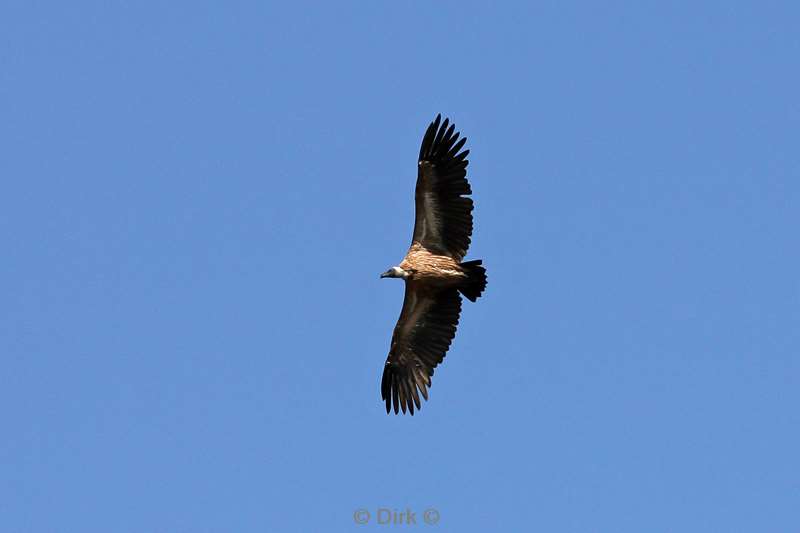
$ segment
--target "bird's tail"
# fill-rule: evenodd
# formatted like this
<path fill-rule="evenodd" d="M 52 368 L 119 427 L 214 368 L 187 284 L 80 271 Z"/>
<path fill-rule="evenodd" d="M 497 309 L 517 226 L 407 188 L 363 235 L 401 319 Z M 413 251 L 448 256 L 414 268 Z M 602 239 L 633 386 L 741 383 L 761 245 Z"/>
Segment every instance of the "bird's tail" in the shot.
<path fill-rule="evenodd" d="M 485 289 L 487 284 L 487 278 L 485 268 L 481 266 L 483 260 L 475 260 L 461 263 L 460 266 L 467 275 L 467 279 L 458 288 L 461 293 L 472 302 L 475 302 Z"/>

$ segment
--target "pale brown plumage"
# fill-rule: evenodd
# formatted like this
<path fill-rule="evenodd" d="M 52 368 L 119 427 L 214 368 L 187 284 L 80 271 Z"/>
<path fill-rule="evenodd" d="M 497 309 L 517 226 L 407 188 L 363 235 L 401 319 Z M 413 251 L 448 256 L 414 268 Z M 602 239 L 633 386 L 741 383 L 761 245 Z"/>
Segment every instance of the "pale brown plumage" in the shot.
<path fill-rule="evenodd" d="M 466 176 L 468 150 L 458 153 L 466 142 L 446 118 L 443 124 L 439 114 L 426 131 L 420 149 L 415 197 L 416 214 L 412 243 L 406 256 L 399 266 L 389 270 L 381 277 L 402 277 L 406 283 L 403 307 L 392 337 L 391 346 L 382 377 L 381 392 L 387 412 L 411 412 L 421 408 L 420 395 L 427 400 L 435 367 L 442 361 L 455 335 L 461 309 L 461 293 L 474 302 L 486 287 L 486 274 L 480 260 L 461 263 L 469 247 L 473 225 L 472 218 L 473 202 L 466 196 L 472 192 Z"/>

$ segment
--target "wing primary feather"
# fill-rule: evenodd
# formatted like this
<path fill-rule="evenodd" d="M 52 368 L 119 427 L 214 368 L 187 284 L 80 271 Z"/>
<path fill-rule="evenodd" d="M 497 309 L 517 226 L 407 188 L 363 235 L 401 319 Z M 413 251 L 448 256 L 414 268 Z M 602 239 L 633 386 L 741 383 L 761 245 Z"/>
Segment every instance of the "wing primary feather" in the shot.
<path fill-rule="evenodd" d="M 449 128 L 446 132 L 441 142 L 440 149 L 437 151 L 441 154 L 444 155 L 449 152 L 452 140 L 453 133 L 455 129 L 455 124 L 451 124 Z"/>
<path fill-rule="evenodd" d="M 410 380 L 411 380 L 411 376 L 406 374 L 406 379 L 404 379 L 404 384 L 406 400 L 406 403 L 411 414 L 413 414 L 413 402 L 412 393 L 413 385 Z"/>
<path fill-rule="evenodd" d="M 399 380 L 399 393 L 400 405 L 401 409 L 404 414 L 406 413 L 406 406 L 407 402 L 406 393 L 406 381 L 403 376 Z"/>
<path fill-rule="evenodd" d="M 421 145 L 420 152 L 418 160 L 421 161 L 427 159 L 430 154 L 430 150 L 433 145 L 433 140 L 436 134 L 441 118 L 441 114 L 437 114 L 436 118 L 429 126 L 423 138 L 423 141 Z"/>
<path fill-rule="evenodd" d="M 454 145 L 447 154 L 451 157 L 454 157 L 458 152 L 464 145 L 466 143 L 467 139 L 468 138 L 464 137 L 456 143 Z M 459 137 L 457 133 L 456 138 Z"/>
<path fill-rule="evenodd" d="M 428 396 L 425 381 L 422 377 L 424 370 L 418 369 L 415 375 L 415 379 L 418 387 L 422 395 L 427 402 Z"/>
<path fill-rule="evenodd" d="M 449 124 L 449 119 L 445 117 L 445 119 L 438 131 L 436 136 L 433 142 L 433 148 L 437 148 L 440 143 Z"/>
<path fill-rule="evenodd" d="M 453 157 L 455 158 L 452 159 L 455 161 L 462 161 L 469 155 L 470 151 L 469 149 L 468 149 Z"/>
<path fill-rule="evenodd" d="M 421 409 L 421 404 L 418 392 L 417 391 L 417 387 L 415 382 L 410 382 L 410 387 L 412 394 L 413 399 L 417 409 Z M 412 412 L 413 414 L 413 410 L 412 408 Z"/>
<path fill-rule="evenodd" d="M 393 407 L 395 415 L 399 414 L 398 413 L 399 403 L 399 392 L 397 380 L 397 374 L 394 372 L 392 382 L 393 380 L 392 387 Z"/>

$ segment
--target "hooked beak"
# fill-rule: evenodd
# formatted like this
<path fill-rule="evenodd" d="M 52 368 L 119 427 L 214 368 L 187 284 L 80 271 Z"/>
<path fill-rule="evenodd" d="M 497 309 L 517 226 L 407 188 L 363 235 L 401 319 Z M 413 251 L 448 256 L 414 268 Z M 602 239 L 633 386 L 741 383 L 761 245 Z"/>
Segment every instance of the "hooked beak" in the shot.
<path fill-rule="evenodd" d="M 380 278 L 383 278 L 392 277 L 393 272 L 391 271 L 393 270 L 388 270 L 380 275 Z"/>

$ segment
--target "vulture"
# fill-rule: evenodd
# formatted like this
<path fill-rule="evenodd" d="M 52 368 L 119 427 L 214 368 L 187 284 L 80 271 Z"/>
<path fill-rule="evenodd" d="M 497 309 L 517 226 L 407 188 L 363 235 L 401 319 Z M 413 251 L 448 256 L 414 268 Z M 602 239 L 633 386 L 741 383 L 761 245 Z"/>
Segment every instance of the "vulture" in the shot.
<path fill-rule="evenodd" d="M 466 141 L 447 118 L 442 122 L 438 114 L 424 134 L 418 158 L 418 172 L 415 194 L 415 221 L 411 246 L 402 262 L 381 274 L 381 278 L 400 278 L 406 282 L 403 306 L 392 336 L 391 345 L 382 375 L 381 394 L 387 413 L 408 412 L 412 415 L 421 408 L 420 395 L 427 401 L 434 370 L 443 360 L 455 335 L 461 310 L 461 294 L 474 303 L 488 284 L 482 260 L 462 261 L 468 250 L 473 229 L 471 188 L 466 176 L 468 150 L 461 151 Z"/>

